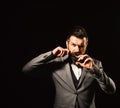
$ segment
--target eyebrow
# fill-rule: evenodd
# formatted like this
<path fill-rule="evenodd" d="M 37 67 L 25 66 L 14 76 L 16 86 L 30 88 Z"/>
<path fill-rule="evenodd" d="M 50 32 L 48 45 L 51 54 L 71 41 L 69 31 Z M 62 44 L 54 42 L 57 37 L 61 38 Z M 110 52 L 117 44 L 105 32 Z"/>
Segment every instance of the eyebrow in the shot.
<path fill-rule="evenodd" d="M 77 43 L 71 42 L 72 44 L 76 44 Z"/>
<path fill-rule="evenodd" d="M 79 47 L 84 47 L 84 44 L 82 42 L 81 45 L 79 45 L 73 42 L 71 42 L 71 44 L 76 45 Z"/>
<path fill-rule="evenodd" d="M 80 46 L 79 45 L 73 42 L 71 42 L 72 44 L 76 45 Z"/>

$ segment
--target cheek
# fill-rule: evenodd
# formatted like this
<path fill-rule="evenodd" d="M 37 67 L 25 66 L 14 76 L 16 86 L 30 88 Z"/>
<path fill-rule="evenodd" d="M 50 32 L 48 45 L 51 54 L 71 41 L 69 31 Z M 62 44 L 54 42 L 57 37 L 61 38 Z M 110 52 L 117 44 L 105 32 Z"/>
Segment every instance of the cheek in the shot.
<path fill-rule="evenodd" d="M 81 51 L 81 53 L 85 53 L 86 49 L 87 48 L 83 48 L 79 51 Z"/>
<path fill-rule="evenodd" d="M 74 48 L 73 47 L 69 45 L 68 48 L 70 52 L 74 52 Z"/>

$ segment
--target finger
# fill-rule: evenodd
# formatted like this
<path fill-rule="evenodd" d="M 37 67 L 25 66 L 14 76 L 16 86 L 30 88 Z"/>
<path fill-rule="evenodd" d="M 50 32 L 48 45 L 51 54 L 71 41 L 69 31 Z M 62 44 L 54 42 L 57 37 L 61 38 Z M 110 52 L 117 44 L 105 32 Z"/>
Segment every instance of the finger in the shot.
<path fill-rule="evenodd" d="M 85 60 L 84 65 L 86 68 L 91 69 L 93 68 L 93 65 L 94 63 L 92 58 L 89 58 Z"/>
<path fill-rule="evenodd" d="M 62 50 L 61 53 L 60 57 L 61 57 L 65 54 L 64 50 Z"/>
<path fill-rule="evenodd" d="M 60 51 L 62 52 L 58 55 L 61 57 L 66 55 L 70 52 L 69 51 L 68 49 L 64 49 L 64 48 Z"/>
<path fill-rule="evenodd" d="M 77 62 L 74 63 L 78 66 L 85 67 L 83 63 Z"/>
<path fill-rule="evenodd" d="M 64 55 L 65 55 L 69 54 L 69 50 L 68 49 L 64 49 Z"/>
<path fill-rule="evenodd" d="M 82 56 L 82 60 L 83 58 L 84 60 L 90 57 L 86 54 Z"/>
<path fill-rule="evenodd" d="M 56 53 L 57 56 L 60 57 L 62 53 L 62 49 L 63 48 L 59 47 L 55 50 L 57 50 Z"/>
<path fill-rule="evenodd" d="M 93 61 L 90 57 L 86 59 L 85 58 L 84 64 L 87 64 L 92 62 Z"/>
<path fill-rule="evenodd" d="M 57 56 L 60 57 L 61 56 L 63 52 L 62 49 L 59 49 L 59 52 Z"/>
<path fill-rule="evenodd" d="M 58 56 L 61 57 L 67 54 L 67 50 L 63 48 L 60 50 L 60 52 Z"/>
<path fill-rule="evenodd" d="M 79 55 L 78 57 L 78 61 L 81 61 L 82 63 L 86 58 L 90 57 L 86 54 L 84 55 Z M 83 61 L 82 61 L 82 60 L 83 60 Z"/>

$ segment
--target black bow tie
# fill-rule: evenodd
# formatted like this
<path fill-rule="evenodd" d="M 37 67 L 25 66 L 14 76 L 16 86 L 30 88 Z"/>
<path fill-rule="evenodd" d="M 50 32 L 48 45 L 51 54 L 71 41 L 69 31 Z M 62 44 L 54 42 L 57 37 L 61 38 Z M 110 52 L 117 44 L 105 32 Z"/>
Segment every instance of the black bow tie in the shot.
<path fill-rule="evenodd" d="M 78 64 L 75 63 L 78 62 L 73 59 L 70 59 L 70 64 L 74 64 L 75 65 L 79 68 L 81 68 L 83 67 Z"/>

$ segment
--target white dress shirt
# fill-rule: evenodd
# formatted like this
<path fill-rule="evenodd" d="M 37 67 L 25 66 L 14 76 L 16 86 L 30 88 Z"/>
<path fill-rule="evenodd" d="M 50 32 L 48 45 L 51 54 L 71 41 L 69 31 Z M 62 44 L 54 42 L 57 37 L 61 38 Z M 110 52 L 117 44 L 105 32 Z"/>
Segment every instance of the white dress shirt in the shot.
<path fill-rule="evenodd" d="M 71 64 L 72 69 L 75 75 L 77 80 L 79 80 L 79 79 L 81 75 L 81 68 L 78 68 L 75 64 Z"/>

